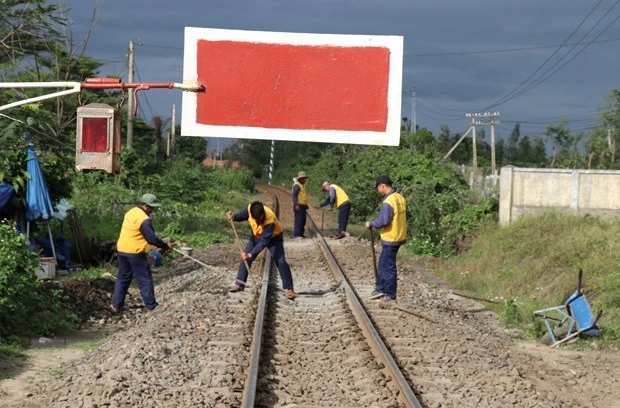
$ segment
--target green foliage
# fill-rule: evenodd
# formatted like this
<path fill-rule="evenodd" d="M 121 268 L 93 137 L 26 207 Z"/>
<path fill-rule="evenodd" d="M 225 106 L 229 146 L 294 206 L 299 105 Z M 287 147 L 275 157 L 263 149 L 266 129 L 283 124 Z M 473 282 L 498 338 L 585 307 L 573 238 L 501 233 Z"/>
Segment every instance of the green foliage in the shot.
<path fill-rule="evenodd" d="M 218 232 L 212 232 L 198 231 L 185 237 L 185 242 L 192 247 L 197 248 L 206 247 L 212 245 L 216 243 L 229 243 L 233 240 L 228 236 Z"/>
<path fill-rule="evenodd" d="M 15 192 L 14 196 L 11 199 L 11 204 L 14 208 L 19 210 L 25 208 L 26 184 L 31 176 L 26 170 L 27 152 L 23 149 L 6 151 L 4 155 L 0 155 L 0 181 L 3 181 L 14 188 Z"/>
<path fill-rule="evenodd" d="M 175 160 L 168 171 L 161 176 L 156 175 L 150 176 L 147 183 L 153 191 L 158 191 L 157 195 L 163 199 L 188 204 L 195 204 L 205 201 L 221 202 L 225 191 L 234 190 L 251 192 L 253 188 L 253 179 L 246 170 L 221 168 L 222 169 L 212 169 L 202 166 L 198 166 L 187 159 L 185 160 Z"/>
<path fill-rule="evenodd" d="M 64 23 L 57 13 L 59 7 L 55 5 L 46 5 L 46 0 L 13 0 L 9 1 L 2 1 L 2 13 L 0 17 L 0 35 L 3 45 L 0 52 L 0 64 L 4 64 L 40 52 L 48 51 L 49 42 L 59 38 L 56 26 L 60 23 Z"/>
<path fill-rule="evenodd" d="M 338 145 L 330 146 L 312 168 L 304 169 L 311 177 L 307 187 L 316 202 L 322 201 L 326 193 L 320 189 L 322 181 L 326 179 L 341 186 L 348 194 L 352 203 L 351 215 L 353 221 L 364 221 L 376 218 L 382 199 L 376 191 L 374 183 L 378 175 L 385 174 L 390 176 L 396 188 L 407 199 L 408 249 L 417 254 L 446 257 L 453 253 L 459 244 L 474 232 L 481 223 L 494 218 L 497 210 L 496 200 L 480 198 L 472 195 L 468 186 L 450 165 L 443 164 L 437 160 L 437 148 L 433 147 L 426 149 L 416 147 L 416 140 L 411 138 L 415 151 L 408 147 L 400 148 L 345 146 Z M 278 170 L 279 179 L 288 179 L 296 173 L 291 168 Z M 419 136 L 423 140 L 427 136 L 423 133 Z M 291 185 L 288 181 L 284 185 Z"/>
<path fill-rule="evenodd" d="M 0 357 L 8 358 L 25 357 L 25 354 L 20 346 L 18 346 L 18 339 L 12 337 L 4 344 L 0 343 Z M 0 380 L 5 379 L 0 376 Z"/>
<path fill-rule="evenodd" d="M 184 235 L 185 231 L 183 227 L 179 221 L 172 221 L 164 228 L 163 233 L 165 236 L 173 238 L 178 239 Z"/>
<path fill-rule="evenodd" d="M 504 307 L 500 315 L 501 318 L 504 324 L 511 326 L 517 326 L 521 321 L 521 317 L 518 305 L 516 299 L 506 299 L 504 303 Z"/>
<path fill-rule="evenodd" d="M 538 321 L 532 319 L 532 311 L 562 304 L 577 287 L 578 269 L 583 268 L 583 288 L 594 313 L 605 310 L 599 324 L 607 342 L 620 341 L 618 321 L 620 317 L 620 266 L 618 259 L 620 236 L 620 225 L 615 220 L 557 212 L 547 212 L 542 214 L 521 217 L 513 224 L 499 229 L 495 223 L 487 223 L 477 232 L 468 250 L 449 260 L 451 268 L 442 268 L 433 270 L 457 287 L 465 289 L 479 297 L 497 299 L 513 299 L 515 303 L 508 301 L 495 309 L 508 324 L 518 325 L 536 337 L 545 329 Z"/>
<path fill-rule="evenodd" d="M 206 138 L 196 137 L 178 137 L 175 141 L 175 148 L 174 150 L 175 158 L 186 158 L 195 163 L 201 163 L 206 156 L 207 141 Z M 177 126 L 176 133 L 178 136 L 180 133 L 180 126 Z"/>
<path fill-rule="evenodd" d="M 24 236 L 18 233 L 7 223 L 0 223 L 0 338 L 11 336 L 50 334 L 57 330 L 70 328 L 73 322 L 73 316 L 63 308 L 59 292 L 42 290 L 35 273 L 40 264 L 37 255 L 29 251 Z"/>
<path fill-rule="evenodd" d="M 495 223 L 497 221 L 498 209 L 498 201 L 496 197 L 478 197 L 478 202 L 473 202 L 465 203 L 461 206 L 459 211 L 452 212 L 445 215 L 442 219 L 442 230 L 445 231 L 440 246 L 444 254 L 450 254 L 454 249 L 458 250 L 462 250 L 461 245 L 470 238 L 474 236 L 483 223 L 491 222 Z"/>

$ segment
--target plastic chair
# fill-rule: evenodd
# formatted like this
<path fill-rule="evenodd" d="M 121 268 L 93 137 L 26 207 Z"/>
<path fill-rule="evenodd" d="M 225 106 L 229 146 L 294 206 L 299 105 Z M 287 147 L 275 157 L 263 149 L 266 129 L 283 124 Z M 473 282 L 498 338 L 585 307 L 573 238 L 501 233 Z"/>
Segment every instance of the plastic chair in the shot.
<path fill-rule="evenodd" d="M 551 346 L 555 347 L 576 338 L 582 334 L 590 336 L 600 336 L 600 331 L 596 325 L 602 314 L 602 309 L 595 318 L 582 290 L 582 276 L 583 272 L 580 268 L 579 273 L 578 289 L 570 295 L 563 305 L 538 310 L 533 312 L 534 316 L 542 318 L 547 329 L 548 335 L 551 341 Z"/>

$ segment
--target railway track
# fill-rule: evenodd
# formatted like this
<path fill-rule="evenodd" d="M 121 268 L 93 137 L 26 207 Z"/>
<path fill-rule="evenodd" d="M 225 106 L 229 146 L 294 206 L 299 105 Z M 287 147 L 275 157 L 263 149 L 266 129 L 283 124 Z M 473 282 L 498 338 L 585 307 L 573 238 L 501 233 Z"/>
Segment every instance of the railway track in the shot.
<path fill-rule="evenodd" d="M 209 266 L 200 265 L 187 259 L 177 259 L 172 269 L 156 275 L 158 300 L 162 306 L 153 313 L 144 313 L 137 289 L 128 298 L 127 309 L 111 318 L 120 329 L 56 380 L 37 384 L 37 394 L 19 407 L 30 408 L 49 407 L 60 408 L 102 406 L 171 407 L 394 407 L 421 406 L 428 408 L 460 406 L 473 408 L 507 406 L 551 408 L 601 406 L 573 394 L 567 396 L 566 385 L 577 386 L 572 372 L 542 365 L 534 355 L 514 349 L 508 332 L 497 324 L 497 317 L 471 300 L 452 295 L 450 288 L 442 289 L 424 269 L 416 270 L 415 263 L 399 263 L 398 306 L 382 309 L 379 302 L 367 300 L 375 280 L 367 241 L 359 241 L 352 237 L 325 242 L 316 232 L 312 239 L 294 240 L 289 237 L 292 210 L 284 207 L 280 219 L 285 228 L 285 247 L 298 295 L 294 302 L 284 298 L 279 277 L 264 252 L 253 265 L 245 292 L 228 293 L 226 287 L 233 282 L 239 258 L 237 245 L 217 244 L 194 252 L 193 256 Z M 273 206 L 276 201 L 269 193 L 257 198 Z M 288 203 L 288 192 L 275 192 L 281 202 Z M 247 227 L 240 227 L 242 238 L 247 237 Z M 598 379 L 612 385 L 616 380 Z M 377 336 L 383 345 L 373 343 Z"/>
<path fill-rule="evenodd" d="M 310 220 L 308 225 L 314 238 L 295 243 L 296 250 L 287 250 L 287 259 L 299 251 L 305 252 L 304 275 L 294 272 L 298 296 L 294 302 L 284 298 L 279 290 L 280 284 L 269 256 L 265 256 L 260 292 L 254 292 L 258 297 L 248 374 L 242 398 L 242 407 L 304 406 L 309 407 L 421 407 L 413 392 L 365 311 L 355 292 L 346 279 L 316 225 Z"/>

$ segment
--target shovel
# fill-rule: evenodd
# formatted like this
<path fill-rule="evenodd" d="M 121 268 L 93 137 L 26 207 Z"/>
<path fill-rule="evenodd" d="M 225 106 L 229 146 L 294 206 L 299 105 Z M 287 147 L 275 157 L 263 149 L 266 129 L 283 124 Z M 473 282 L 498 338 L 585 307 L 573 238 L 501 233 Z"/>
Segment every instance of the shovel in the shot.
<path fill-rule="evenodd" d="M 240 251 L 240 253 L 244 252 L 240 239 L 237 232 L 236 227 L 233 220 L 231 219 L 230 221 L 233 229 L 236 240 L 237 243 Z M 249 275 L 251 272 L 250 267 L 247 261 L 248 260 L 243 260 Z"/>
<path fill-rule="evenodd" d="M 378 273 L 377 269 L 376 258 L 373 235 L 372 228 L 369 228 L 370 241 L 371 249 L 372 261 L 374 270 L 375 280 L 379 279 L 378 278 Z"/>

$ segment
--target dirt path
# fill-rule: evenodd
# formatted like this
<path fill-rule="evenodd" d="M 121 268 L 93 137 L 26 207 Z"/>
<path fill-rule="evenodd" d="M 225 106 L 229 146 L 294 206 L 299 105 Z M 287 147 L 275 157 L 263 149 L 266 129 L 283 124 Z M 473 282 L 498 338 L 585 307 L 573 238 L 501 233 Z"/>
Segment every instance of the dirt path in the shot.
<path fill-rule="evenodd" d="M 145 395 L 141 406 L 190 406 L 209 389 L 205 386 L 190 388 L 177 374 L 191 371 L 196 365 L 194 341 L 204 341 L 205 331 L 184 329 L 187 322 L 179 320 L 178 308 L 191 311 L 198 299 L 219 305 L 228 296 L 225 286 L 233 282 L 238 262 L 237 247 L 233 244 L 218 244 L 193 254 L 215 268 L 192 273 L 196 266 L 183 260 L 174 261 L 170 268 L 156 274 L 156 294 L 164 307 L 152 316 L 144 312 L 136 289 L 132 287 L 127 302 L 127 311 L 120 316 L 108 314 L 107 306 L 112 288 L 109 282 L 84 280 L 65 284 L 71 299 L 79 300 L 76 311 L 82 321 L 112 332 L 122 330 L 106 339 L 100 334 L 61 347 L 29 348 L 26 357 L 0 361 L 0 408 L 26 408 L 80 406 L 93 406 L 104 401 L 122 406 L 137 390 L 123 386 L 140 383 L 149 394 L 150 400 Z M 422 313 L 454 322 L 462 331 L 447 330 L 441 334 L 431 326 L 425 332 L 424 323 L 411 316 L 396 314 L 397 319 L 408 319 L 416 323 L 421 331 L 414 338 L 421 348 L 408 367 L 414 376 L 432 374 L 432 380 L 420 387 L 429 390 L 425 394 L 425 408 L 451 406 L 436 390 L 450 383 L 448 391 L 456 396 L 462 394 L 459 407 L 495 407 L 494 399 L 498 394 L 525 393 L 534 404 L 516 399 L 512 407 L 620 407 L 620 352 L 596 349 L 583 342 L 583 350 L 555 349 L 530 341 L 515 339 L 518 333 L 505 330 L 494 313 L 467 313 L 485 307 L 477 302 L 455 298 L 446 285 L 415 261 L 401 261 L 399 265 L 399 300 Z M 351 237 L 333 243 L 343 248 L 338 254 L 340 263 L 350 270 L 365 271 L 370 278 L 368 242 Z M 293 273 L 297 272 L 305 262 L 292 256 L 295 246 L 308 244 L 290 239 L 290 218 L 283 214 L 281 218 L 287 229 L 285 245 L 290 248 Z M 225 404 L 209 399 L 208 407 L 226 408 Z M 214 318 L 205 315 L 201 321 L 209 328 Z M 152 370 L 156 365 L 163 368 L 155 380 Z M 325 217 L 326 230 L 334 226 L 334 221 Z M 94 346 L 97 338 L 101 339 L 99 346 L 90 353 L 85 350 Z M 485 397 L 472 402 L 476 393 Z M 67 401 L 69 397 L 80 404 L 72 405 Z M 247 229 L 242 228 L 239 233 L 247 235 Z M 193 312 L 206 313 L 203 307 Z M 185 313 L 185 319 L 197 314 Z M 178 330 L 186 334 L 179 339 Z M 204 380 L 215 381 L 217 376 Z"/>
<path fill-rule="evenodd" d="M 54 378 L 66 370 L 70 363 L 84 356 L 87 351 L 74 345 L 66 348 L 51 348 L 27 349 L 24 357 L 16 357 L 5 360 L 0 360 L 0 371 L 1 375 L 0 384 L 0 408 L 6 408 L 19 407 L 32 396 L 37 393 L 35 384 L 43 380 Z"/>

